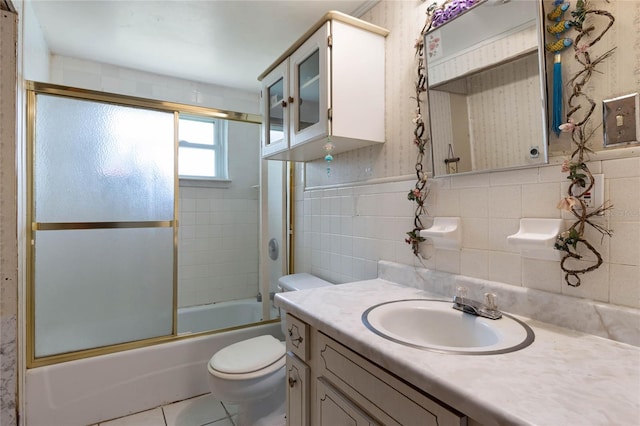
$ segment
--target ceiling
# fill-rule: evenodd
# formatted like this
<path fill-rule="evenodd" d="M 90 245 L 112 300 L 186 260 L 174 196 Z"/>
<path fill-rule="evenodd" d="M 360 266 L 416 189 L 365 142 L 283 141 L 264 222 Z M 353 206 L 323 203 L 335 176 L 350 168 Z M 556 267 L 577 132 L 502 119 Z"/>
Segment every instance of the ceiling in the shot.
<path fill-rule="evenodd" d="M 124 0 L 32 0 L 33 6 L 51 53 L 90 60 L 195 81 L 254 91 L 259 90 L 258 76 L 329 10 L 336 10 L 359 17 L 379 0 Z"/>

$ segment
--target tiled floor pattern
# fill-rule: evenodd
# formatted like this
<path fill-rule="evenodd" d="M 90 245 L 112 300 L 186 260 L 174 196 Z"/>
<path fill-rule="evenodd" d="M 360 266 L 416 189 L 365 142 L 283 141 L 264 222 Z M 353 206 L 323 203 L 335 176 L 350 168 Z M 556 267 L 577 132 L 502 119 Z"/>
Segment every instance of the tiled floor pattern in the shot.
<path fill-rule="evenodd" d="M 234 421 L 237 415 L 237 411 L 235 406 L 227 404 L 226 406 L 209 394 L 205 394 L 200 396 L 170 404 L 150 410 L 134 414 L 124 417 L 100 423 L 99 426 L 202 426 L 206 425 L 219 426 L 235 426 Z"/>

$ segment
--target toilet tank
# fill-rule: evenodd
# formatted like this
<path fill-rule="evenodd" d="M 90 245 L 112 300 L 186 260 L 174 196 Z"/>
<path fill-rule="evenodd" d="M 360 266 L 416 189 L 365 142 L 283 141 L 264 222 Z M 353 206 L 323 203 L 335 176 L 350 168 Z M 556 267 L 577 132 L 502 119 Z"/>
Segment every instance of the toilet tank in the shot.
<path fill-rule="evenodd" d="M 329 282 L 308 273 L 297 273 L 283 276 L 278 279 L 278 287 L 280 291 L 293 291 L 309 289 L 333 285 L 333 284 Z"/>
<path fill-rule="evenodd" d="M 278 289 L 282 292 L 303 290 L 328 286 L 333 285 L 333 283 L 324 280 L 308 273 L 297 273 L 283 276 L 278 279 Z M 285 322 L 286 312 L 282 307 L 280 310 L 280 315 L 281 321 L 280 321 L 282 332 L 285 333 L 286 326 Z"/>

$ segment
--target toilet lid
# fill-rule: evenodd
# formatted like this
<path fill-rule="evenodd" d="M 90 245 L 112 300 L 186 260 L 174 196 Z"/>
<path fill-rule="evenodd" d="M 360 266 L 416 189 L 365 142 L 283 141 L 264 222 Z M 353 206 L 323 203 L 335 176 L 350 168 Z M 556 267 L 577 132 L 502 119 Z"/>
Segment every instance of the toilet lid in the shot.
<path fill-rule="evenodd" d="M 286 351 L 284 343 L 269 335 L 264 335 L 242 341 L 231 345 L 216 352 L 210 361 L 210 366 L 219 372 L 235 374 L 247 373 L 262 369 L 274 363 L 283 357 Z"/>

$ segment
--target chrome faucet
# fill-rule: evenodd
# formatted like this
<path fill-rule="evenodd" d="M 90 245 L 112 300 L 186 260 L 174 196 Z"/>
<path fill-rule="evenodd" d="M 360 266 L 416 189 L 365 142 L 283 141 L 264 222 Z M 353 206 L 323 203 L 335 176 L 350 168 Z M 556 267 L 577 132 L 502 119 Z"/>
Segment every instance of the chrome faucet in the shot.
<path fill-rule="evenodd" d="M 467 298 L 467 289 L 464 287 L 458 287 L 456 293 L 453 299 L 453 308 L 469 314 L 484 317 L 495 320 L 502 318 L 502 313 L 497 308 L 496 299 L 496 295 L 492 293 L 485 293 L 485 301 L 484 303 L 471 299 Z"/>

